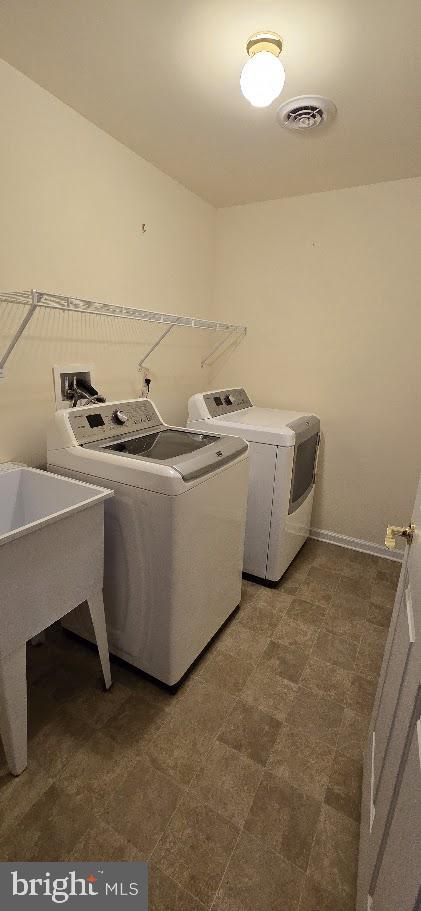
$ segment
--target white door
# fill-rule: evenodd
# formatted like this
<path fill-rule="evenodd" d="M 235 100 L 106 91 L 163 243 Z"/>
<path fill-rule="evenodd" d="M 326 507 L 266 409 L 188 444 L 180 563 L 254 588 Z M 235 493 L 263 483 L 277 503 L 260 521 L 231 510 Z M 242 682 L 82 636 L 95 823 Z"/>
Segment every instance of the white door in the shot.
<path fill-rule="evenodd" d="M 374 706 L 365 756 L 357 907 L 358 911 L 418 911 L 421 905 L 421 601 L 421 483 L 420 479 L 412 520 L 412 527 L 407 545 Z"/>

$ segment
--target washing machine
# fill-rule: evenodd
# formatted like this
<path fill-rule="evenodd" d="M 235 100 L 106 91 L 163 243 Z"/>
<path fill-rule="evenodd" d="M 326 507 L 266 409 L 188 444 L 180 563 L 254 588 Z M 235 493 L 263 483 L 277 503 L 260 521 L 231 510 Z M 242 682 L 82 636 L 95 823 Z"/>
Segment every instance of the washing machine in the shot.
<path fill-rule="evenodd" d="M 199 432 L 215 432 L 243 437 L 249 442 L 250 474 L 244 559 L 244 572 L 269 584 L 277 584 L 309 535 L 315 484 L 317 460 L 320 437 L 320 421 L 316 415 L 254 406 L 244 388 L 234 388 L 207 392 L 193 395 L 188 402 L 188 427 Z"/>
<path fill-rule="evenodd" d="M 137 399 L 108 403 L 98 402 L 56 411 L 48 431 L 48 467 L 52 471 L 105 486 L 115 491 L 105 508 L 105 565 L 104 598 L 110 651 L 168 685 L 175 685 L 240 602 L 248 479 L 248 445 L 243 439 L 220 435 L 213 426 L 208 433 L 165 425 L 151 399 Z M 65 619 L 65 627 L 87 639 L 94 640 L 87 612 L 82 605 Z"/>

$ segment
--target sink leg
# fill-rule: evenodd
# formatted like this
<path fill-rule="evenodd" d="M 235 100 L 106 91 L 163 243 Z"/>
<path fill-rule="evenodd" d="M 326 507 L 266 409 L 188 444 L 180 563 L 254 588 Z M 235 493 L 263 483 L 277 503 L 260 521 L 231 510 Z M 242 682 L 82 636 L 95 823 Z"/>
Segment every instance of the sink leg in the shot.
<path fill-rule="evenodd" d="M 0 658 L 0 733 L 9 769 L 13 775 L 19 775 L 27 767 L 27 696 L 26 673 L 26 643 L 8 655 Z"/>
<path fill-rule="evenodd" d="M 103 598 L 102 592 L 95 592 L 88 598 L 88 604 L 93 625 L 97 643 L 105 684 L 106 689 L 110 688 L 112 682 L 111 675 L 109 657 L 108 641 L 106 628 Z"/>

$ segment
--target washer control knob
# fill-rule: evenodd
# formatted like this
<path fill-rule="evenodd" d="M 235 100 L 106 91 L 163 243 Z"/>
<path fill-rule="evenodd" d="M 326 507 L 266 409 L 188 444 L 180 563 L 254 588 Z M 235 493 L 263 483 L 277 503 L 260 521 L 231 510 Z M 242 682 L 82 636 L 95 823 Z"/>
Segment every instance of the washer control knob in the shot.
<path fill-rule="evenodd" d="M 120 424 L 124 424 L 128 421 L 128 417 L 123 411 L 119 410 L 115 410 L 112 415 L 112 419 L 117 423 Z"/>

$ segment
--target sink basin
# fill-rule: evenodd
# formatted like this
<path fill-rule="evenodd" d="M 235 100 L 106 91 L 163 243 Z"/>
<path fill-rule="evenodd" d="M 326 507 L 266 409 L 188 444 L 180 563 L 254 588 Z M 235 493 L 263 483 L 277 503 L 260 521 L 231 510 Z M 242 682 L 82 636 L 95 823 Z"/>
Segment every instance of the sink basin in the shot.
<path fill-rule="evenodd" d="M 86 599 L 90 592 L 102 591 L 103 577 L 103 501 L 113 495 L 112 491 L 29 467 L 0 466 L 0 657 L 13 650 L 20 641 L 32 638 Z"/>
<path fill-rule="evenodd" d="M 0 546 L 16 538 L 33 532 L 66 516 L 70 516 L 81 510 L 105 499 L 109 492 L 103 489 L 65 478 L 32 468 L 16 466 L 1 470 L 0 465 Z"/>
<path fill-rule="evenodd" d="M 16 775 L 23 771 L 27 763 L 26 706 L 26 642 L 87 600 L 96 636 L 106 687 L 111 685 L 107 638 L 102 596 L 103 574 L 104 500 L 113 495 L 112 491 L 35 469 L 2 464 L 0 471 L 0 733 L 11 772 Z"/>

